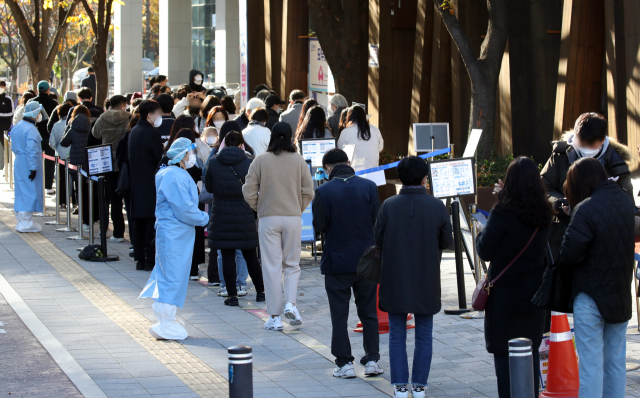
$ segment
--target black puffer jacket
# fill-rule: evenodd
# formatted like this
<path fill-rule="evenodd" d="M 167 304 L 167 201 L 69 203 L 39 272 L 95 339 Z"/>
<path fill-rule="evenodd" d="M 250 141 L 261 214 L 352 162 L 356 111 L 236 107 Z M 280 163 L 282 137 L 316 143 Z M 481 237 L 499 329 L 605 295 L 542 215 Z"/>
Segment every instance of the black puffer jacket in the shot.
<path fill-rule="evenodd" d="M 78 114 L 67 126 L 63 137 L 60 144 L 64 147 L 70 147 L 69 158 L 72 165 L 81 165 L 86 171 L 88 168 L 88 161 L 86 149 L 91 127 L 91 123 L 88 117 L 83 114 Z"/>
<path fill-rule="evenodd" d="M 591 196 L 583 201 L 575 207 L 560 250 L 559 267 L 572 267 L 573 272 L 572 283 L 572 297 L 574 298 L 580 293 L 585 293 L 594 300 L 603 319 L 608 323 L 620 323 L 628 321 L 632 314 L 632 304 L 631 289 L 634 260 L 635 239 L 634 234 L 634 220 L 635 208 L 632 199 L 612 181 L 605 181 L 596 187 Z"/>
<path fill-rule="evenodd" d="M 236 147 L 225 147 L 216 156 L 209 158 L 205 180 L 205 186 L 208 192 L 212 193 L 214 197 L 208 230 L 208 236 L 215 249 L 254 249 L 259 245 L 254 212 L 244 198 L 242 190 L 252 159 L 248 158 L 244 150 Z"/>

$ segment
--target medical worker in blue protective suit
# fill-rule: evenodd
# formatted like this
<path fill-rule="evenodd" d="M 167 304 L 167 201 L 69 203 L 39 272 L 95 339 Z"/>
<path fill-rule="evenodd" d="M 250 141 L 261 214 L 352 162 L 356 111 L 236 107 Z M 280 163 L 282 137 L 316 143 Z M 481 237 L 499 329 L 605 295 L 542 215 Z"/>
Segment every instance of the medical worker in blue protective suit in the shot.
<path fill-rule="evenodd" d="M 15 193 L 14 210 L 17 221 L 16 232 L 41 232 L 41 226 L 32 220 L 33 212 L 42 211 L 44 198 L 41 137 L 36 125 L 42 120 L 48 118 L 41 104 L 35 102 L 26 103 L 23 119 L 11 131 L 11 147 L 14 154 L 14 181 Z"/>
<path fill-rule="evenodd" d="M 195 226 L 204 226 L 208 224 L 209 218 L 208 214 L 198 209 L 198 193 L 196 185 L 186 169 L 193 167 L 196 161 L 195 146 L 188 138 L 180 138 L 174 141 L 167 153 L 169 166 L 161 168 L 155 176 L 156 194 L 155 224 L 156 232 L 156 253 L 155 266 L 148 282 L 140 296 L 155 298 L 153 309 L 158 322 L 151 327 L 149 331 L 154 338 L 161 339 L 182 340 L 188 337 L 186 329 L 175 320 L 177 307 L 182 308 L 185 301 L 192 259 L 195 236 Z"/>

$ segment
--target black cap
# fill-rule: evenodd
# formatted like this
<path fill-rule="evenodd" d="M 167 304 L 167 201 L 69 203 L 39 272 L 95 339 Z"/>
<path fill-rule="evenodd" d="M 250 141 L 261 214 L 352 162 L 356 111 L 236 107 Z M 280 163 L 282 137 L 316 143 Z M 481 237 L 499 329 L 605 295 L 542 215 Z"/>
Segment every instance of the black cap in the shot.
<path fill-rule="evenodd" d="M 287 103 L 286 101 L 281 100 L 278 96 L 274 94 L 270 94 L 270 95 L 266 97 L 265 102 L 267 108 L 270 108 L 278 104 L 283 105 Z"/>
<path fill-rule="evenodd" d="M 272 89 L 265 84 L 261 84 L 257 86 L 256 87 L 254 90 L 254 95 L 257 95 L 257 93 L 263 90 L 267 90 L 268 91 Z"/>
<path fill-rule="evenodd" d="M 293 135 L 291 127 L 288 123 L 282 122 L 277 122 L 273 127 L 271 131 L 271 139 L 282 139 L 291 141 Z"/>

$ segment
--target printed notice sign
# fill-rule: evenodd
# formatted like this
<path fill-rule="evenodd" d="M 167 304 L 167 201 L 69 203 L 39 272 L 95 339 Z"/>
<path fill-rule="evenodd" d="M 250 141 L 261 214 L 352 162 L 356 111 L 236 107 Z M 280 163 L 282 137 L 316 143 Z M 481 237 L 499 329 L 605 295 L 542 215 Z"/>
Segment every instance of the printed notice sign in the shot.
<path fill-rule="evenodd" d="M 111 145 L 100 146 L 90 147 L 86 148 L 88 156 L 89 171 L 89 175 L 96 175 L 105 173 L 113 171 L 111 149 Z"/>
<path fill-rule="evenodd" d="M 433 162 L 429 162 L 429 175 L 431 191 L 432 195 L 438 198 L 442 198 L 455 197 L 463 195 L 471 195 L 475 194 L 475 182 L 474 163 L 472 158 L 458 158 Z"/>
<path fill-rule="evenodd" d="M 330 150 L 336 148 L 336 141 L 335 137 L 330 139 L 304 139 L 300 140 L 301 145 L 302 155 L 305 160 L 311 160 L 311 167 L 322 167 L 322 159 L 325 153 Z"/>

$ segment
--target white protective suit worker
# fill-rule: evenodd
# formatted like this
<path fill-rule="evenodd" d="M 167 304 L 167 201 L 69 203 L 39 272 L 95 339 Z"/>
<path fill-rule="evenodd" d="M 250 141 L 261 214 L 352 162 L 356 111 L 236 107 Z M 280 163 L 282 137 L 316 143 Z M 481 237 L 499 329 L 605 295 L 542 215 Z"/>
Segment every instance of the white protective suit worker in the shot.
<path fill-rule="evenodd" d="M 182 324 L 175 320 L 177 307 L 183 307 L 186 296 L 195 238 L 195 226 L 207 226 L 209 219 L 208 213 L 198 210 L 198 191 L 196 185 L 186 169 L 193 167 L 196 161 L 195 146 L 188 138 L 178 138 L 171 146 L 167 154 L 170 160 L 168 166 L 160 169 L 155 176 L 156 192 L 157 196 L 155 213 L 156 219 L 156 263 L 148 282 L 139 297 L 150 297 L 156 299 L 153 308 L 158 322 L 151 327 L 149 331 L 153 337 L 159 339 L 182 340 L 188 337 L 187 331 Z"/>
<path fill-rule="evenodd" d="M 41 226 L 32 219 L 33 212 L 42 211 L 44 200 L 41 136 L 35 124 L 40 122 L 43 118 L 47 119 L 46 113 L 40 104 L 36 102 L 30 102 L 25 105 L 23 120 L 13 127 L 10 134 L 11 146 L 14 157 L 14 185 L 15 193 L 14 210 L 17 221 L 16 232 L 41 232 Z"/>

